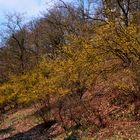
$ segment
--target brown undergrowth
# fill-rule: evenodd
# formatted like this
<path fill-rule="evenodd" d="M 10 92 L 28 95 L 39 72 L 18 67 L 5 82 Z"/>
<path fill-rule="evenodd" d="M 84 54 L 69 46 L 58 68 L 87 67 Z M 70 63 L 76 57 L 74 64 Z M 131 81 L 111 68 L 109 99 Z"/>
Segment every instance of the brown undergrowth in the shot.
<path fill-rule="evenodd" d="M 82 97 L 78 95 L 74 94 L 68 94 L 60 98 L 54 99 L 54 98 L 50 100 L 50 106 L 41 104 L 42 105 L 36 105 L 36 108 L 34 107 L 27 109 L 20 110 L 15 113 L 10 114 L 5 116 L 4 121 L 1 126 L 1 138 L 5 138 L 11 136 L 9 139 L 31 139 L 35 138 L 39 140 L 44 138 L 44 140 L 49 138 L 56 139 L 69 139 L 73 137 L 79 139 L 88 139 L 93 138 L 98 140 L 111 139 L 140 139 L 140 105 L 139 96 L 137 96 L 137 92 L 133 90 L 133 82 L 130 75 L 128 75 L 128 71 L 124 70 L 120 73 L 116 73 L 110 78 L 105 79 L 102 77 L 100 77 L 93 88 L 84 93 Z M 126 88 L 118 87 L 117 84 L 118 82 L 120 86 L 121 81 L 123 85 L 128 84 L 130 88 L 126 90 Z M 5 132 L 7 128 L 10 131 Z M 8 128 L 13 128 L 9 129 Z"/>

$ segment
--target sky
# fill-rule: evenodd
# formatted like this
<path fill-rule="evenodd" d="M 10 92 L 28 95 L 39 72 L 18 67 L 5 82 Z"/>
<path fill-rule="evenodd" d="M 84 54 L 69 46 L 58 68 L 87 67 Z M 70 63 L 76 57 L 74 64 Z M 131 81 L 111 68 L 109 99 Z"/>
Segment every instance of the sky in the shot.
<path fill-rule="evenodd" d="M 54 4 L 55 4 L 60 0 L 0 0 L 0 26 L 1 24 L 1 23 L 5 22 L 5 15 L 9 14 L 10 13 L 12 14 L 16 12 L 16 13 L 20 13 L 24 14 L 24 18 L 25 16 L 27 21 L 34 17 L 38 17 L 40 15 L 41 11 L 45 11 L 45 9 L 49 8 Z M 64 0 L 62 1 L 69 2 L 74 2 L 79 0 Z"/>
<path fill-rule="evenodd" d="M 41 11 L 43 11 L 48 7 L 52 6 L 52 4 L 53 4 L 55 0 L 0 0 L 0 23 L 4 22 L 5 20 L 5 15 L 9 13 L 13 13 L 17 12 L 18 13 L 22 13 L 26 15 L 27 20 L 33 18 L 31 17 L 36 17 L 40 15 Z"/>

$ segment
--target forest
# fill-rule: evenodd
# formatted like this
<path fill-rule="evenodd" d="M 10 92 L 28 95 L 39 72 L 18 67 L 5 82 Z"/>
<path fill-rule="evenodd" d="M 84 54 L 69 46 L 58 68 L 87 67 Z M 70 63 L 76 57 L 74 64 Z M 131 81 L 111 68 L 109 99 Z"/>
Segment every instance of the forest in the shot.
<path fill-rule="evenodd" d="M 1 41 L 0 48 L 0 139 L 5 140 L 140 140 L 140 0 L 77 0 L 70 2 L 63 0 L 58 0 L 57 4 L 42 12 L 41 16 L 33 19 L 26 23 L 25 19 L 26 15 L 15 13 L 10 13 L 6 15 L 6 21 L 3 25 L 3 30 L 0 30 Z"/>

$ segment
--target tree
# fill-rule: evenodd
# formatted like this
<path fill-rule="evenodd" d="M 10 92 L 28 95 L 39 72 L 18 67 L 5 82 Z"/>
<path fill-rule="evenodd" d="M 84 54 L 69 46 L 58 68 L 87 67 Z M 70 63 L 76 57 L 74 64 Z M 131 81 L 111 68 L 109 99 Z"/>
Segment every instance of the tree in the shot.
<path fill-rule="evenodd" d="M 5 65 L 5 69 L 7 68 L 9 72 L 16 73 L 23 73 L 28 69 L 29 69 L 34 65 L 32 60 L 33 55 L 34 55 L 32 50 L 30 46 L 29 45 L 29 35 L 30 35 L 29 31 L 27 27 L 27 24 L 25 24 L 22 16 L 18 14 L 15 14 L 11 15 L 7 15 L 7 22 L 3 24 L 4 26 L 4 30 L 5 30 L 3 34 L 3 39 L 5 43 L 4 42 L 3 50 L 6 50 L 1 52 L 4 54 L 2 54 L 1 61 L 3 61 L 3 65 Z"/>
<path fill-rule="evenodd" d="M 102 0 L 103 8 L 103 10 L 104 14 L 107 19 L 113 21 L 111 20 L 115 21 L 115 20 L 123 22 L 123 25 L 124 23 L 127 27 L 129 23 L 129 22 L 133 21 L 131 20 L 137 17 L 134 16 L 134 14 L 137 10 L 138 13 L 140 6 L 139 8 L 140 3 L 139 1 L 129 0 Z"/>

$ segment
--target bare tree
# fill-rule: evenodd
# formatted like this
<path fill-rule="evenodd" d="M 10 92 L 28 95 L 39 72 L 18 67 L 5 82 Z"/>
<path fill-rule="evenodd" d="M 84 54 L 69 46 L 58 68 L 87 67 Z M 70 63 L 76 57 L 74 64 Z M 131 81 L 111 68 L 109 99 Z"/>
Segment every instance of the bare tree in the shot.
<path fill-rule="evenodd" d="M 3 38 L 5 43 L 4 44 L 5 49 L 7 50 L 6 53 L 8 53 L 5 58 L 5 61 L 7 61 L 7 67 L 9 67 L 13 73 L 15 70 L 15 72 L 24 73 L 24 72 L 28 66 L 29 63 L 28 62 L 30 54 L 28 43 L 28 35 L 29 35 L 27 27 L 25 23 L 24 22 L 23 16 L 19 15 L 21 14 L 14 14 L 10 15 L 6 15 L 7 21 L 6 23 L 3 23 L 4 27 Z M 2 59 L 4 59 L 3 57 Z"/>

